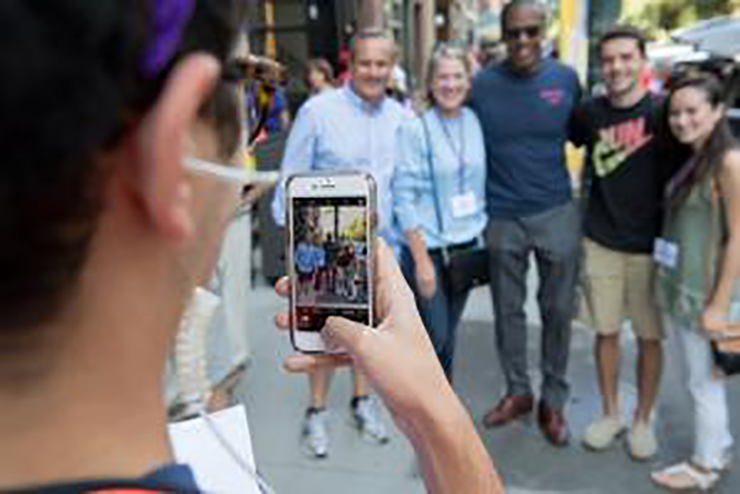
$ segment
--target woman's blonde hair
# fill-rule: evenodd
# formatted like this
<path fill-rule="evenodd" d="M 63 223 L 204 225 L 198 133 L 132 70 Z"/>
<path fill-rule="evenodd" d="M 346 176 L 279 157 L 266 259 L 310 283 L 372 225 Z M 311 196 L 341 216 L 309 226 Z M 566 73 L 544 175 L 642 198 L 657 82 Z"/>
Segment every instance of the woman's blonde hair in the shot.
<path fill-rule="evenodd" d="M 442 43 L 436 47 L 431 56 L 428 63 L 426 77 L 426 90 L 427 104 L 432 107 L 435 103 L 432 91 L 433 82 L 441 60 L 446 59 L 458 60 L 463 64 L 468 80 L 472 79 L 472 68 L 466 52 L 464 49 L 444 43 Z"/>

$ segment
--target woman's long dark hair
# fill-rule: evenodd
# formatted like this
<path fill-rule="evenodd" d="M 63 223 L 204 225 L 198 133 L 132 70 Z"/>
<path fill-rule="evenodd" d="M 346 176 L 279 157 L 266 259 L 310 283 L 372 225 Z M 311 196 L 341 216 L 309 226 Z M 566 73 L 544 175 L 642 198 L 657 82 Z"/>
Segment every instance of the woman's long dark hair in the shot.
<path fill-rule="evenodd" d="M 738 147 L 738 142 L 732 133 L 726 113 L 723 112 L 706 142 L 694 155 L 695 165 L 692 172 L 677 186 L 669 199 L 669 204 L 672 209 L 678 208 L 686 199 L 694 188 L 705 180 L 709 174 L 715 174 L 719 171 L 725 155 L 730 150 Z M 669 107 L 672 99 L 677 92 L 683 89 L 692 88 L 702 92 L 713 109 L 717 109 L 720 105 L 726 105 L 728 97 L 728 92 L 722 81 L 713 74 L 692 74 L 681 78 L 672 84 L 668 103 Z"/>

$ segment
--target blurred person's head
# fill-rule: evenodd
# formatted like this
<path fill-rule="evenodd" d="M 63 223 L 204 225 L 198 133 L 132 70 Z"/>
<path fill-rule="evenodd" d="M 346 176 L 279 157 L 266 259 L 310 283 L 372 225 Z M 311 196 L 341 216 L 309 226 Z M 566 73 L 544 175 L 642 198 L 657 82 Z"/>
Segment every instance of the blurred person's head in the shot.
<path fill-rule="evenodd" d="M 725 113 L 725 89 L 717 77 L 709 75 L 693 75 L 677 81 L 671 88 L 669 98 L 669 114 L 668 119 L 671 132 L 682 143 L 690 146 L 695 150 L 700 150 L 709 142 L 712 135 L 727 124 Z"/>
<path fill-rule="evenodd" d="M 389 36 L 380 31 L 367 31 L 356 34 L 352 43 L 351 66 L 352 83 L 355 92 L 363 99 L 369 102 L 376 102 L 383 98 L 392 76 L 395 63 L 395 44 Z"/>
<path fill-rule="evenodd" d="M 105 416 L 99 404 L 110 402 L 110 413 L 135 396 L 139 417 L 162 405 L 160 391 L 164 360 L 184 307 L 196 282 L 211 268 L 225 223 L 238 196 L 238 188 L 191 174 L 183 167 L 187 156 L 229 163 L 240 141 L 238 87 L 220 76 L 219 66 L 230 57 L 242 13 L 237 0 L 172 0 L 167 6 L 155 0 L 89 2 L 76 0 L 41 2 L 7 0 L 0 5 L 0 29 L 4 34 L 0 62 L 15 68 L 0 80 L 0 141 L 4 150 L 0 170 L 0 227 L 7 237 L 0 252 L 0 399 L 5 419 L 0 427 L 24 418 L 19 411 L 26 405 L 39 407 L 47 399 L 55 401 L 54 420 L 43 420 L 27 430 L 12 428 L 19 434 L 43 433 L 44 425 L 78 416 L 72 410 L 93 409 L 87 427 Z M 78 473 L 64 470 L 65 458 L 59 457 L 60 476 Z M 0 462 L 7 466 L 8 458 L 0 447 Z M 5 429 L 3 444 L 14 444 Z M 35 468 L 51 467 L 40 458 Z M 14 482 L 3 475 L 0 487 Z"/>
<path fill-rule="evenodd" d="M 726 114 L 726 89 L 723 83 L 718 77 L 708 74 L 691 74 L 675 81 L 671 87 L 668 99 L 668 122 L 671 133 L 681 143 L 691 147 L 697 164 L 695 170 L 673 195 L 671 202 L 674 206 L 679 205 L 688 195 L 692 187 L 700 182 L 710 173 L 715 172 L 722 163 L 725 153 L 729 150 L 737 147 L 737 142 L 732 134 Z"/>
<path fill-rule="evenodd" d="M 643 34 L 637 29 L 631 26 L 616 26 L 609 30 L 599 39 L 598 50 L 600 69 L 607 93 L 609 98 L 618 102 L 623 101 L 633 104 L 644 96 L 648 90 L 641 82 L 641 78 L 647 66 L 646 47 L 646 40 Z"/>
<path fill-rule="evenodd" d="M 322 58 L 308 60 L 306 67 L 306 82 L 311 93 L 315 94 L 334 86 L 334 72 L 330 63 L 326 60 Z"/>
<path fill-rule="evenodd" d="M 446 45 L 441 45 L 435 50 L 430 59 L 427 74 L 427 84 L 430 102 L 445 116 L 456 116 L 462 107 L 471 87 L 472 70 L 464 50 Z"/>
<path fill-rule="evenodd" d="M 545 35 L 547 15 L 544 6 L 535 0 L 513 0 L 502 8 L 501 19 L 502 36 L 507 50 L 507 59 L 514 70 L 523 73 L 530 73 L 538 67 L 543 57 L 542 43 Z"/>
<path fill-rule="evenodd" d="M 408 86 L 406 80 L 406 75 L 402 67 L 395 63 L 391 76 L 388 81 L 388 84 L 386 88 L 386 95 L 403 104 L 408 100 Z"/>
<path fill-rule="evenodd" d="M 506 48 L 503 42 L 495 38 L 486 37 L 479 40 L 478 55 L 478 63 L 483 67 L 490 64 L 502 61 L 506 56 Z"/>

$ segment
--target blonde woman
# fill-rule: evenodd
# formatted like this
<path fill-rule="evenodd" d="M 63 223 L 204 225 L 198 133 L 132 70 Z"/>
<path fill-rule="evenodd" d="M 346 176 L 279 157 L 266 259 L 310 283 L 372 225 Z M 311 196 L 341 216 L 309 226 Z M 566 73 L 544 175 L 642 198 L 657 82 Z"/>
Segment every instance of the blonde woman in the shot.
<path fill-rule="evenodd" d="M 430 61 L 427 81 L 431 106 L 420 117 L 406 122 L 399 128 L 393 187 L 394 209 L 406 240 L 401 255 L 401 262 L 404 273 L 415 294 L 418 307 L 439 359 L 447 376 L 451 381 L 457 328 L 469 292 L 453 293 L 448 286 L 449 273 L 445 261 L 452 251 L 475 248 L 487 221 L 484 204 L 485 154 L 483 137 L 479 121 L 473 112 L 463 106 L 471 86 L 471 70 L 464 51 L 442 45 L 434 53 Z"/>

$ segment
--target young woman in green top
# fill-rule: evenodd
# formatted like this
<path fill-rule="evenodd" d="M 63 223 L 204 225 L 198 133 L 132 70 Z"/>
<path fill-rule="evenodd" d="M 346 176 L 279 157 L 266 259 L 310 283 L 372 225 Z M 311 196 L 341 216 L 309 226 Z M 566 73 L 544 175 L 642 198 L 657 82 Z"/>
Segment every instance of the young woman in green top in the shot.
<path fill-rule="evenodd" d="M 670 182 L 666 191 L 667 206 L 663 237 L 656 244 L 656 260 L 659 264 L 658 291 L 659 301 L 680 341 L 688 374 L 687 381 L 693 404 L 695 432 L 694 452 L 690 460 L 653 473 L 652 480 L 669 489 L 707 489 L 713 486 L 730 464 L 733 440 L 729 426 L 729 416 L 724 382 L 714 368 L 707 329 L 735 318 L 740 300 L 736 284 L 740 271 L 740 148 L 732 135 L 726 118 L 725 91 L 719 79 L 709 75 L 694 75 L 678 81 L 672 88 L 669 98 L 669 128 L 678 140 L 692 148 L 693 156 Z"/>

